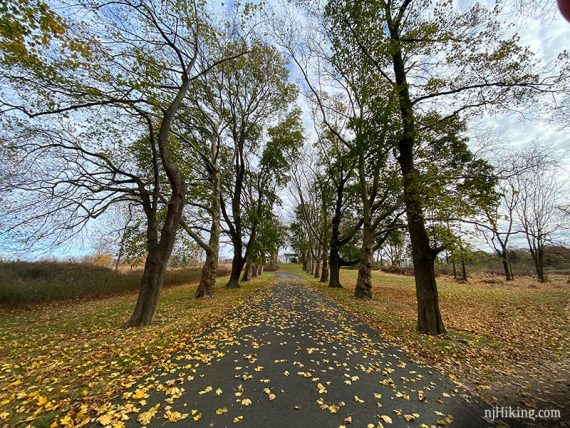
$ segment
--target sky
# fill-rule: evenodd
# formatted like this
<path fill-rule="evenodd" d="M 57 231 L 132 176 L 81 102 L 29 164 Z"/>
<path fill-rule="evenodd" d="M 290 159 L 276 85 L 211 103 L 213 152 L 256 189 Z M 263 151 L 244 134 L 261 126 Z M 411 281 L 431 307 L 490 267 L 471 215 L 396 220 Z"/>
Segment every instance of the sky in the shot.
<path fill-rule="evenodd" d="M 526 8 L 528 14 L 506 14 L 505 18 L 514 24 L 513 30 L 520 34 L 522 44 L 527 45 L 545 62 L 549 62 L 563 49 L 570 49 L 570 23 L 563 18 L 555 7 L 556 0 L 542 0 L 535 2 L 528 0 L 515 0 L 522 3 L 526 2 L 534 6 Z M 482 117 L 474 127 L 484 126 L 501 135 L 506 145 L 515 148 L 524 147 L 538 142 L 551 145 L 559 152 L 559 157 L 567 165 L 566 172 L 570 167 L 570 139 L 568 129 L 562 127 L 563 123 L 552 123 L 546 116 L 529 119 L 520 114 L 503 114 L 492 116 Z M 97 226 L 93 225 L 80 240 L 73 241 L 67 245 L 48 251 L 43 250 L 37 254 L 8 254 L 0 252 L 0 257 L 11 258 L 15 256 L 19 258 L 51 257 L 65 259 L 82 257 L 93 252 L 97 238 Z M 309 139 L 314 139 L 309 107 L 304 96 L 300 95 L 297 102 L 304 112 L 303 117 L 306 128 L 306 134 Z M 292 198 L 285 190 L 281 195 L 285 205 L 278 210 L 282 219 L 290 218 Z M 294 65 L 290 65 L 291 80 L 302 85 L 302 77 Z M 474 2 L 470 0 L 454 0 L 454 5 L 459 9 L 468 7 Z M 229 248 L 223 248 L 221 256 L 227 256 L 231 252 Z M 566 187 L 565 195 L 570 194 L 570 187 Z M 570 118 L 567 118 L 566 125 L 570 127 Z M 566 236 L 561 236 L 563 240 L 568 243 Z M 231 8 L 231 0 L 225 4 Z M 486 0 L 482 2 L 492 3 Z"/>

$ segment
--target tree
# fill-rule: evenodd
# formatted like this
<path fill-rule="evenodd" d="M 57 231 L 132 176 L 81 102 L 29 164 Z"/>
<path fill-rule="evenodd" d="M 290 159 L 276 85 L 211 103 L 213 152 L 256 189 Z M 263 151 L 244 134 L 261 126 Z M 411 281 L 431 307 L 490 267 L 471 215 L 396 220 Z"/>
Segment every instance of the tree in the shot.
<path fill-rule="evenodd" d="M 344 54 L 347 61 L 355 60 L 366 62 L 370 71 L 393 87 L 398 96 L 399 114 L 398 161 L 401 171 L 408 228 L 411 240 L 418 304 L 418 331 L 429 334 L 443 334 L 445 330 L 441 316 L 434 267 L 435 256 L 444 248 L 431 245 L 426 223 L 421 191 L 425 179 L 417 165 L 417 149 L 420 133 L 442 124 L 456 117 L 491 106 L 496 109 L 524 99 L 534 91 L 543 91 L 548 85 L 558 81 L 556 77 L 540 79 L 533 70 L 530 52 L 517 44 L 517 36 L 503 37 L 497 13 L 477 4 L 463 12 L 454 10 L 451 2 L 444 3 L 400 1 L 356 1 L 332 0 L 327 3 L 326 12 L 330 20 L 331 32 L 336 35 L 334 48 L 339 55 Z M 352 55 L 358 50 L 359 56 Z"/>
<path fill-rule="evenodd" d="M 221 181 L 225 134 L 232 121 L 226 111 L 227 107 L 223 95 L 226 74 L 230 69 L 220 64 L 195 82 L 181 117 L 181 126 L 177 136 L 184 146 L 184 158 L 183 162 L 186 173 L 195 184 L 187 197 L 186 210 L 181 225 L 186 232 L 206 253 L 206 259 L 202 268 L 201 277 L 195 294 L 195 298 L 212 297 L 217 274 L 221 231 Z M 228 41 L 220 46 L 211 46 L 211 49 L 220 51 L 218 55 L 223 56 L 236 49 L 240 49 L 240 41 L 230 37 Z M 207 230 L 209 236 L 206 240 L 202 233 Z"/>
<path fill-rule="evenodd" d="M 234 254 L 230 279 L 227 286 L 231 288 L 239 287 L 239 277 L 248 257 L 248 250 L 255 239 L 260 218 L 266 207 L 274 203 L 276 189 L 283 184 L 290 161 L 294 160 L 295 146 L 302 134 L 298 109 L 286 114 L 290 104 L 296 99 L 297 87 L 287 81 L 288 75 L 284 60 L 274 48 L 257 41 L 251 48 L 248 56 L 232 63 L 224 85 L 224 95 L 227 111 L 230 116 L 230 124 L 228 130 L 230 146 L 228 158 L 232 166 L 223 177 L 222 190 L 221 210 L 233 248 Z M 252 193 L 249 206 L 245 206 L 246 198 L 245 190 L 248 184 Z M 281 115 L 282 121 L 269 129 Z M 247 225 L 250 229 L 245 243 Z M 254 159 L 257 155 L 258 165 L 254 165 Z"/>
<path fill-rule="evenodd" d="M 80 169 L 81 180 L 58 179 L 65 184 L 63 200 L 76 205 L 79 211 L 87 210 L 86 219 L 98 215 L 114 202 L 137 199 L 146 216 L 146 261 L 137 303 L 127 326 L 150 325 L 157 306 L 163 278 L 175 240 L 186 198 L 187 185 L 175 158 L 176 146 L 173 131 L 177 124 L 178 113 L 193 82 L 219 64 L 242 55 L 242 51 L 234 52 L 230 58 L 212 58 L 198 62 L 203 44 L 216 39 L 217 35 L 208 22 L 209 18 L 204 4 L 196 1 L 176 2 L 165 0 L 158 2 L 133 2 L 126 0 L 118 2 L 89 2 L 76 5 L 89 17 L 86 24 L 77 23 L 84 31 L 66 44 L 56 44 L 33 55 L 33 61 L 26 55 L 12 55 L 2 61 L 10 66 L 3 70 L 2 80 L 10 83 L 10 90 L 3 92 L 1 102 L 5 114 L 13 118 L 26 117 L 35 124 L 45 116 L 68 118 L 88 126 L 100 125 L 103 117 L 126 121 L 136 130 L 141 139 L 127 146 L 143 145 L 152 172 L 149 182 L 123 168 L 122 160 L 109 160 L 116 150 L 107 151 L 105 145 L 86 150 L 81 140 L 56 146 L 89 159 L 95 166 L 105 169 L 103 186 L 98 181 L 101 176 L 93 169 Z M 67 198 L 74 187 L 87 195 L 91 192 L 102 196 L 96 201 Z M 65 19 L 68 29 L 75 23 L 69 18 Z"/>
<path fill-rule="evenodd" d="M 547 282 L 547 277 L 544 270 L 544 258 L 545 248 L 552 238 L 554 234 L 562 228 L 562 224 L 558 207 L 562 185 L 555 170 L 547 168 L 536 169 L 529 173 L 517 177 L 518 195 L 519 201 L 515 208 L 518 219 L 528 244 L 539 282 Z"/>
<path fill-rule="evenodd" d="M 521 232 L 516 220 L 516 213 L 520 198 L 519 182 L 522 177 L 548 167 L 550 163 L 548 150 L 540 146 L 527 150 L 510 151 L 505 153 L 495 147 L 494 151 L 496 155 L 492 161 L 494 165 L 494 174 L 496 182 L 496 188 L 493 196 L 488 199 L 488 203 L 480 205 L 476 214 L 470 218 L 459 220 L 472 225 L 483 235 L 485 240 L 502 262 L 505 277 L 507 281 L 514 280 L 514 275 L 510 258 L 509 242 Z"/>
<path fill-rule="evenodd" d="M 256 239 L 251 243 L 252 247 L 249 254 L 250 258 L 246 263 L 250 265 L 251 273 L 253 278 L 257 277 L 263 267 L 267 264 L 271 264 L 275 262 L 280 248 L 284 246 L 286 241 L 287 231 L 275 214 L 268 212 L 260 222 Z"/>
<path fill-rule="evenodd" d="M 315 277 L 320 277 L 320 282 L 325 283 L 329 282 L 329 267 L 328 263 L 330 242 L 331 214 L 330 209 L 333 199 L 333 190 L 330 184 L 330 180 L 323 169 L 324 163 L 314 160 L 322 157 L 316 148 L 311 146 L 305 148 L 299 164 L 293 166 L 291 195 L 296 202 L 295 216 L 297 228 L 304 233 L 304 237 L 297 242 L 304 243 L 298 247 L 300 252 L 303 256 L 303 269 L 314 274 Z M 312 268 L 313 261 L 315 266 Z"/>

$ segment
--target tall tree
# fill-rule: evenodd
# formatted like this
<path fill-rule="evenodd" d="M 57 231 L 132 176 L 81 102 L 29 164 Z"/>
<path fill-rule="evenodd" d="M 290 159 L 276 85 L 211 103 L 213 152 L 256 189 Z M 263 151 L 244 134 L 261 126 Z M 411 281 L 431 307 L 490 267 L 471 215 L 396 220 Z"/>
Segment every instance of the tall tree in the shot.
<path fill-rule="evenodd" d="M 424 178 L 417 165 L 417 149 L 419 136 L 422 131 L 439 125 L 452 118 L 490 106 L 499 109 L 524 99 L 535 90 L 539 92 L 558 79 L 540 79 L 532 68 L 532 54 L 519 46 L 517 36 L 504 37 L 497 11 L 488 9 L 476 3 L 464 12 L 455 10 L 452 2 L 413 2 L 409 0 L 391 1 L 379 0 L 363 1 L 329 0 L 326 10 L 335 39 L 334 47 L 339 55 L 345 54 L 345 61 L 365 61 L 373 73 L 393 87 L 398 96 L 399 114 L 398 161 L 401 171 L 408 228 L 411 240 L 418 305 L 418 331 L 429 334 L 443 334 L 445 330 L 441 316 L 434 267 L 435 257 L 442 248 L 432 246 L 426 224 L 422 192 Z"/>
<path fill-rule="evenodd" d="M 267 203 L 274 201 L 272 193 L 285 172 L 280 166 L 273 170 L 271 165 L 273 161 L 286 160 L 285 154 L 291 147 L 287 145 L 277 145 L 283 125 L 276 125 L 273 132 L 268 130 L 280 117 L 293 126 L 289 136 L 297 135 L 292 139 L 297 138 L 299 130 L 299 112 L 292 113 L 283 119 L 289 107 L 296 97 L 297 86 L 288 82 L 288 73 L 283 59 L 274 48 L 257 41 L 250 49 L 248 56 L 228 64 L 229 69 L 224 84 L 225 107 L 230 118 L 228 133 L 230 168 L 226 169 L 222 183 L 222 214 L 234 251 L 231 274 L 227 287 L 239 287 L 239 278 L 248 256 L 249 244 L 254 241 L 261 214 Z M 250 179 L 253 184 L 256 194 L 254 203 L 245 210 L 246 195 L 245 190 Z M 277 150 L 273 159 L 268 147 Z M 256 166 L 254 158 L 259 161 Z"/>
<path fill-rule="evenodd" d="M 14 118 L 26 117 L 36 126 L 45 116 L 62 117 L 61 124 L 67 119 L 92 127 L 104 117 L 122 119 L 135 128 L 142 137 L 152 168 L 151 184 L 122 169 L 115 171 L 105 146 L 86 151 L 81 143 L 73 144 L 72 151 L 92 158 L 106 169 L 107 178 L 121 187 L 75 186 L 83 191 L 137 194 L 146 218 L 146 261 L 137 303 L 127 326 L 143 326 L 151 323 L 158 303 L 160 290 L 186 199 L 187 185 L 176 160 L 176 149 L 172 131 L 176 127 L 179 110 L 193 82 L 218 64 L 243 54 L 239 51 L 226 58 L 213 58 L 199 63 L 201 46 L 218 36 L 211 26 L 205 4 L 197 1 L 179 2 L 164 0 L 154 2 L 125 0 L 120 2 L 78 2 L 76 6 L 89 18 L 76 23 L 77 14 L 65 18 L 66 28 L 78 27 L 69 43 L 56 44 L 33 55 L 33 61 L 26 55 L 12 55 L 8 57 L 9 67 L 2 69 L 2 80 L 10 83 L 10 91 L 3 91 L 1 102 L 4 112 Z M 99 179 L 95 170 L 82 171 L 82 177 Z M 162 206 L 165 214 L 159 218 L 158 213 Z M 52 120 L 50 126 L 58 123 Z"/>
<path fill-rule="evenodd" d="M 562 229 L 561 213 L 559 210 L 560 196 L 563 183 L 561 183 L 556 170 L 543 164 L 540 168 L 529 171 L 525 174 L 517 177 L 518 193 L 519 200 L 515 210 L 522 230 L 525 236 L 539 282 L 546 282 L 547 278 L 544 268 L 544 258 L 545 248 L 557 232 Z M 536 152 L 530 151 L 529 153 L 532 157 Z"/>

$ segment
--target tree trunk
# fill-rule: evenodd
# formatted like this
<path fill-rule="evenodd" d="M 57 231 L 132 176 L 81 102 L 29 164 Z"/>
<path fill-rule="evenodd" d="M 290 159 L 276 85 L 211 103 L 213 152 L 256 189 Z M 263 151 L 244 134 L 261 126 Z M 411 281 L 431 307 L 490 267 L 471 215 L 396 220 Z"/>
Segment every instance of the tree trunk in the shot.
<path fill-rule="evenodd" d="M 342 288 L 340 281 L 340 270 L 341 264 L 340 257 L 337 250 L 331 246 L 331 250 L 329 260 L 329 268 L 330 272 L 329 277 L 329 282 L 328 286 L 332 288 Z"/>
<path fill-rule="evenodd" d="M 332 288 L 342 288 L 340 281 L 340 274 L 341 260 L 339 252 L 341 247 L 340 236 L 340 226 L 342 214 L 342 206 L 344 186 L 345 181 L 340 178 L 340 185 L 337 185 L 335 207 L 334 214 L 331 221 L 330 251 L 329 258 L 329 266 L 330 274 L 328 286 Z"/>
<path fill-rule="evenodd" d="M 456 281 L 457 279 L 457 272 L 456 265 L 454 257 L 452 260 L 452 265 L 453 277 Z"/>
<path fill-rule="evenodd" d="M 195 293 L 195 298 L 202 298 L 209 297 L 213 296 L 214 292 L 214 288 L 216 280 L 217 274 L 218 260 L 218 256 L 217 252 L 207 251 L 206 254 L 206 259 L 204 264 L 202 268 L 200 281 Z"/>
<path fill-rule="evenodd" d="M 251 263 L 249 262 L 247 262 L 245 266 L 244 272 L 242 277 L 242 281 L 245 282 L 249 281 L 250 278 L 249 278 L 251 267 Z"/>
<path fill-rule="evenodd" d="M 324 250 L 323 255 L 320 280 L 321 283 L 327 283 L 329 279 L 329 273 L 328 264 L 326 256 L 326 250 L 325 252 Z"/>
<path fill-rule="evenodd" d="M 177 229 L 181 220 L 186 198 L 186 183 L 171 157 L 170 138 L 171 125 L 180 106 L 187 93 L 191 83 L 189 75 L 194 63 L 193 61 L 182 78 L 181 84 L 174 98 L 164 111 L 157 138 L 158 150 L 164 171 L 168 179 L 171 189 L 171 194 L 162 228 L 158 245 L 149 246 L 150 251 L 148 253 L 138 298 L 134 311 L 126 326 L 143 326 L 150 325 L 157 307 L 161 287 L 169 258 L 174 245 Z M 144 208 L 148 219 L 150 214 L 156 220 L 156 203 Z M 151 146 L 154 150 L 153 133 L 150 131 Z M 156 237 L 157 228 L 153 225 L 153 231 Z M 156 192 L 159 187 L 155 187 L 154 197 L 157 197 Z M 157 181 L 154 186 L 159 186 Z"/>
<path fill-rule="evenodd" d="M 537 252 L 537 270 L 538 278 L 539 282 L 543 283 L 546 282 L 546 277 L 544 273 L 544 250 L 540 246 Z"/>
<path fill-rule="evenodd" d="M 213 190 L 211 203 L 212 211 L 212 221 L 210 231 L 209 248 L 205 248 L 206 254 L 206 259 L 202 269 L 200 282 L 195 294 L 195 298 L 210 297 L 213 295 L 217 274 L 219 254 L 219 241 L 221 232 L 220 217 L 220 183 L 219 172 L 214 171 L 212 176 L 213 180 Z"/>
<path fill-rule="evenodd" d="M 372 273 L 373 246 L 374 232 L 370 223 L 369 219 L 364 222 L 360 262 L 354 296 L 361 299 L 373 299 L 371 271 Z"/>
<path fill-rule="evenodd" d="M 251 274 L 252 278 L 257 278 L 258 274 L 258 265 L 256 264 L 252 264 L 251 269 Z"/>
<path fill-rule="evenodd" d="M 445 329 L 441 317 L 434 266 L 435 256 L 434 252 L 431 248 L 425 226 L 420 199 L 417 172 L 414 168 L 410 169 L 410 162 L 406 161 L 406 157 L 401 155 L 398 159 L 401 163 L 404 176 L 404 197 L 412 250 L 418 309 L 418 332 L 432 335 L 445 334 Z M 411 154 L 403 150 L 406 155 L 412 161 Z"/>
<path fill-rule="evenodd" d="M 392 55 L 394 71 L 398 90 L 400 110 L 403 128 L 403 133 L 398 145 L 399 155 L 397 159 L 402 173 L 405 205 L 412 250 L 418 307 L 418 322 L 417 327 L 419 332 L 432 335 L 444 334 L 445 330 L 441 316 L 434 268 L 435 252 L 430 246 L 428 235 L 426 230 L 421 199 L 422 184 L 419 173 L 414 164 L 414 152 L 416 129 L 413 108 L 409 92 L 406 73 L 406 69 L 399 43 L 399 28 L 394 27 L 395 23 L 390 22 L 389 28 L 391 36 L 395 43 L 396 49 Z"/>
<path fill-rule="evenodd" d="M 508 264 L 511 280 L 514 280 L 515 279 L 514 276 L 512 265 L 509 257 L 508 260 Z"/>
<path fill-rule="evenodd" d="M 465 261 L 462 257 L 461 261 L 462 271 L 462 281 L 468 282 L 467 281 L 467 275 Z"/>
<path fill-rule="evenodd" d="M 232 267 L 229 281 L 226 285 L 227 288 L 239 288 L 240 286 L 239 281 L 242 270 L 244 266 L 245 262 L 244 258 L 240 255 L 234 255 L 234 258 L 232 260 Z"/>
<path fill-rule="evenodd" d="M 258 266 L 257 274 L 258 276 L 262 275 L 263 271 L 263 266 L 264 265 L 260 264 Z"/>
<path fill-rule="evenodd" d="M 511 268 L 507 253 L 504 250 L 500 255 L 501 257 L 506 281 L 512 281 L 514 278 L 512 274 L 512 268 Z"/>
<path fill-rule="evenodd" d="M 158 304 L 160 292 L 168 262 L 175 241 L 177 228 L 181 218 L 184 205 L 185 195 L 185 187 L 182 183 L 181 190 L 177 192 L 173 191 L 168 207 L 165 221 L 160 234 L 160 239 L 157 244 L 149 248 L 148 254 L 146 259 L 142 281 L 134 311 L 125 327 L 130 327 L 147 326 L 151 324 Z M 151 222 L 150 227 L 156 229 L 154 222 Z M 156 239 L 156 232 L 151 232 Z"/>
<path fill-rule="evenodd" d="M 321 259 L 319 258 L 317 258 L 315 263 L 315 267 L 314 276 L 315 278 L 319 278 L 321 273 Z"/>
<path fill-rule="evenodd" d="M 308 257 L 307 269 L 306 272 L 310 274 L 312 273 L 313 269 L 313 258 L 311 254 L 309 254 Z"/>
<path fill-rule="evenodd" d="M 118 271 L 119 269 L 120 264 L 122 257 L 122 253 L 123 249 L 122 248 L 122 244 L 119 250 L 115 264 L 115 271 Z"/>

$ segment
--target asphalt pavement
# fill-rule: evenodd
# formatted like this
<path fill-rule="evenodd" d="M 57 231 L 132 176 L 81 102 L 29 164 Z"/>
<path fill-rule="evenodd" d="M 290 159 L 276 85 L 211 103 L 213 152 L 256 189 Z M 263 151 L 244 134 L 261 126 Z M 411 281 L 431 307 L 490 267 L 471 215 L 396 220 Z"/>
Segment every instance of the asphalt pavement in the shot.
<path fill-rule="evenodd" d="M 302 281 L 294 274 L 278 273 L 279 283 L 254 295 L 246 304 L 233 311 L 201 335 L 187 344 L 184 351 L 163 362 L 153 375 L 133 386 L 114 407 L 116 414 L 122 414 L 125 426 L 174 427 L 204 426 L 217 427 L 403 427 L 448 426 L 466 428 L 491 426 L 483 418 L 483 403 L 461 392 L 448 380 L 443 378 L 432 369 L 415 363 L 407 354 L 388 343 L 378 331 L 373 330 L 332 301 L 302 285 Z"/>

